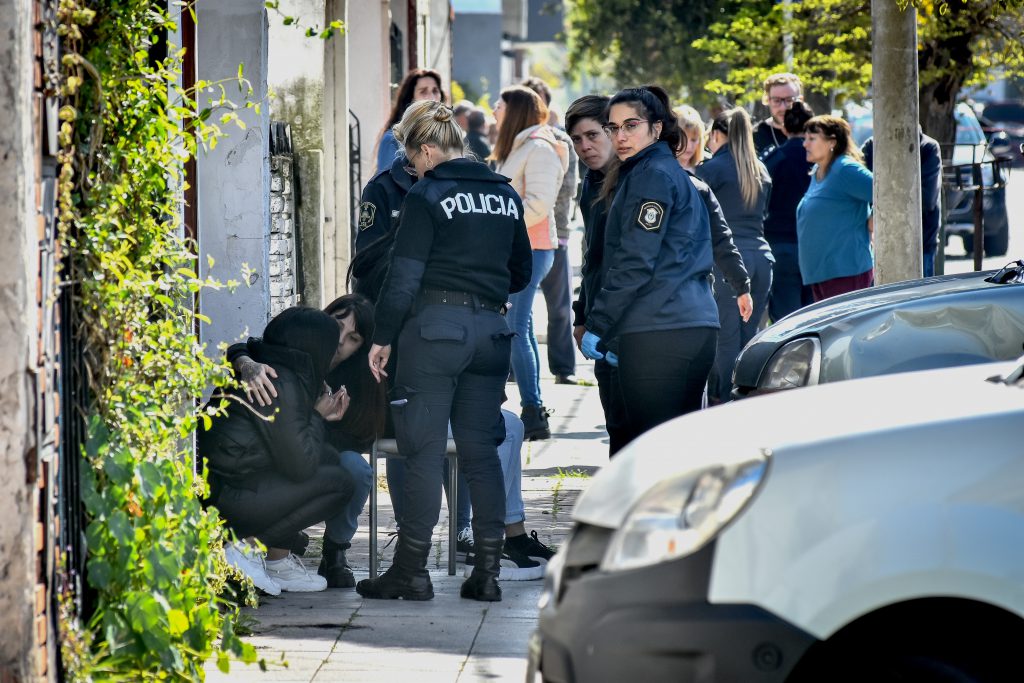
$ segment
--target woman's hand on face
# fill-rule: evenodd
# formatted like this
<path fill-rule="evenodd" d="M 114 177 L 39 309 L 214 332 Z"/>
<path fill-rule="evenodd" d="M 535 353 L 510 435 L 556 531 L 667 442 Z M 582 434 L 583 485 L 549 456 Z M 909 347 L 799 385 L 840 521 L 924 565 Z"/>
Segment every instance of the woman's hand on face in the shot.
<path fill-rule="evenodd" d="M 324 419 L 330 422 L 340 421 L 346 412 L 350 404 L 350 398 L 344 385 L 336 392 L 332 394 L 328 391 L 320 395 L 314 407 L 321 415 Z"/>
<path fill-rule="evenodd" d="M 270 366 L 246 358 L 239 366 L 239 376 L 244 385 L 247 397 L 250 403 L 255 403 L 262 407 L 271 406 L 273 398 L 277 398 L 277 392 L 270 378 L 277 378 L 277 372 Z"/>
<path fill-rule="evenodd" d="M 749 322 L 752 313 L 753 307 L 752 297 L 748 292 L 737 297 L 737 304 L 743 323 Z"/>
<path fill-rule="evenodd" d="M 374 343 L 371 347 L 368 358 L 370 370 L 377 382 L 380 383 L 383 377 L 387 377 L 388 375 L 385 369 L 389 359 L 391 351 L 391 345 L 382 346 Z"/>

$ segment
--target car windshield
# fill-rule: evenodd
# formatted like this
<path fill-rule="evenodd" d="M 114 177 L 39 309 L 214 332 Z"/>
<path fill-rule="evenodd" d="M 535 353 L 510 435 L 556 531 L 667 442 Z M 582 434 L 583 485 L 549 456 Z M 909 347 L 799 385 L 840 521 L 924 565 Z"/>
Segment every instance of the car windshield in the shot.
<path fill-rule="evenodd" d="M 990 105 L 985 107 L 984 112 L 985 117 L 991 121 L 1010 122 L 1024 123 L 1024 104 L 1005 104 L 1003 105 Z"/>

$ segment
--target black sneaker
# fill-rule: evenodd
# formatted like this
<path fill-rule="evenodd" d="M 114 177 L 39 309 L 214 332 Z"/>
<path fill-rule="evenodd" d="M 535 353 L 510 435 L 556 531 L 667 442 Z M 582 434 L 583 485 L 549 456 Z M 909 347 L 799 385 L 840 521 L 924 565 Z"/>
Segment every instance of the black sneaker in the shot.
<path fill-rule="evenodd" d="M 524 534 L 506 539 L 506 546 L 511 545 L 515 547 L 518 551 L 529 558 L 538 562 L 543 565 L 547 563 L 554 555 L 555 551 L 551 548 L 540 542 L 536 531 L 532 530 L 529 535 Z"/>
<path fill-rule="evenodd" d="M 524 441 L 544 440 L 549 439 L 551 435 L 548 418 L 552 412 L 541 405 L 531 405 L 522 407 L 521 418 L 524 424 Z"/>
<path fill-rule="evenodd" d="M 528 557 L 516 548 L 509 545 L 506 540 L 500 562 L 500 573 L 498 577 L 498 581 L 526 581 L 542 579 L 545 565 Z M 468 578 L 472 573 L 474 566 L 474 562 L 470 562 L 465 566 L 464 576 Z"/>
<path fill-rule="evenodd" d="M 474 541 L 471 527 L 467 527 L 460 531 L 457 538 L 456 555 L 457 562 L 463 563 L 471 566 L 475 564 Z"/>

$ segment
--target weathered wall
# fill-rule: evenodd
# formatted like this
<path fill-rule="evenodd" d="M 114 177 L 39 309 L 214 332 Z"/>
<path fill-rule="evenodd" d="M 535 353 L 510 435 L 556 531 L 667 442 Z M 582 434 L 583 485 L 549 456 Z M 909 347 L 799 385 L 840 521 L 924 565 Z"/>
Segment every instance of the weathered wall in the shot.
<path fill-rule="evenodd" d="M 297 303 L 316 307 L 323 306 L 323 246 L 324 212 L 320 194 L 323 182 L 324 132 L 323 108 L 324 86 L 324 41 L 318 38 L 306 38 L 303 30 L 288 26 L 272 17 L 269 30 L 268 84 L 275 94 L 271 104 L 272 118 L 290 125 L 292 148 L 296 162 L 291 185 L 293 206 L 291 223 L 292 241 L 300 258 L 292 263 L 298 277 Z M 281 3 L 281 12 L 298 17 L 307 25 L 323 26 L 338 17 L 325 15 L 325 0 L 287 0 Z M 342 41 L 342 37 L 336 35 L 331 41 Z M 272 270 L 275 256 L 272 248 L 271 259 Z"/>
<path fill-rule="evenodd" d="M 228 125 L 229 137 L 198 157 L 198 236 L 201 272 L 223 280 L 242 279 L 243 264 L 251 270 L 248 282 L 232 292 L 225 290 L 203 292 L 199 310 L 213 321 L 202 327 L 201 336 L 208 353 L 215 354 L 218 342 L 232 342 L 247 332 L 257 334 L 265 326 L 270 308 L 268 269 L 270 172 L 269 159 L 269 107 L 264 105 L 258 114 L 251 110 L 239 112 L 247 130 Z M 262 0 L 219 0 L 215 2 L 197 3 L 197 79 L 212 81 L 235 78 L 240 63 L 254 88 L 253 100 L 266 100 L 268 42 L 266 13 Z M 240 97 L 236 87 L 228 85 L 229 96 Z M 202 103 L 219 93 L 198 96 Z M 207 255 L 215 259 L 215 266 L 210 270 Z"/>
<path fill-rule="evenodd" d="M 360 123 L 360 146 L 362 153 L 363 165 L 361 183 L 364 187 L 370 179 L 375 169 L 376 152 L 375 148 L 378 136 L 389 114 L 391 93 L 389 85 L 390 77 L 390 47 L 388 30 L 391 22 L 388 0 L 363 0 L 350 4 L 349 13 L 350 31 L 346 37 L 351 55 L 358 55 L 358 67 L 349 74 L 350 106 Z"/>
<path fill-rule="evenodd" d="M 36 283 L 38 256 L 35 250 L 38 239 L 32 189 L 35 185 L 37 150 L 32 135 L 33 106 L 32 71 L 32 4 L 29 0 L 0 0 L 0 179 L 0 291 L 0 371 L 0 555 L 0 631 L 0 681 L 35 680 L 36 674 L 33 589 L 35 581 L 34 525 L 35 489 L 29 482 L 28 459 L 34 476 L 32 416 L 33 396 L 28 368 L 35 365 L 32 355 L 36 333 Z"/>

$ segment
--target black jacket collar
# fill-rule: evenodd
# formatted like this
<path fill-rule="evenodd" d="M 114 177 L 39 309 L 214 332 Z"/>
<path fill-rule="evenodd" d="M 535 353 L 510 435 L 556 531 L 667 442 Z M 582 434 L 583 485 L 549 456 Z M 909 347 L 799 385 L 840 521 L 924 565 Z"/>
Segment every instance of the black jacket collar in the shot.
<path fill-rule="evenodd" d="M 404 154 L 396 159 L 389 170 L 389 174 L 396 184 L 407 194 L 417 179 L 415 175 L 409 173 L 406 169 L 410 163 Z"/>
<path fill-rule="evenodd" d="M 494 172 L 483 163 L 465 158 L 455 158 L 441 164 L 431 170 L 427 171 L 426 176 L 430 178 L 452 180 L 474 180 L 488 182 L 505 183 L 510 182 L 509 178 Z"/>

